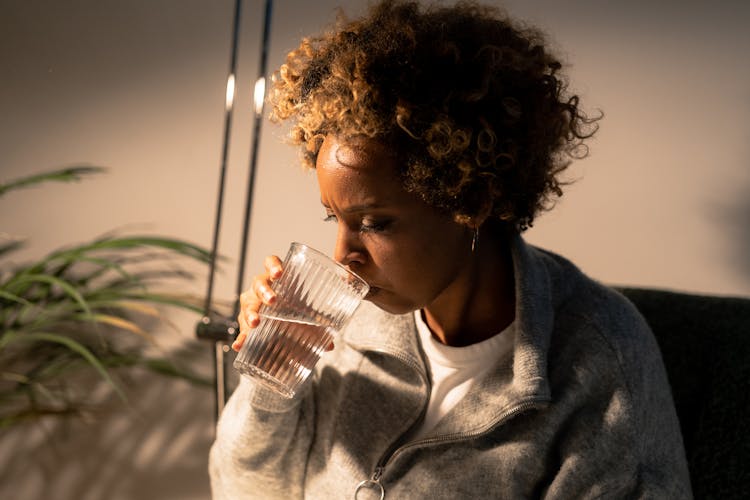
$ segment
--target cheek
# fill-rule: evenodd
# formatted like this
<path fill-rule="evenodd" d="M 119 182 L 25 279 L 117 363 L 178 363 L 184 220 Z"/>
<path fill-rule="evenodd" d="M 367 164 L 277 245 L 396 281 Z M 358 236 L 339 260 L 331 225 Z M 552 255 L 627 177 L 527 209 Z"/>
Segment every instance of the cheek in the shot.
<path fill-rule="evenodd" d="M 451 225 L 434 228 L 430 235 L 422 240 L 419 249 L 414 256 L 413 267 L 419 269 L 425 287 L 430 287 L 429 293 L 434 294 L 441 291 L 453 281 L 465 265 L 468 251 L 465 244 L 463 231 Z"/>
<path fill-rule="evenodd" d="M 388 259 L 383 261 L 382 269 L 388 276 L 389 281 L 393 284 L 398 286 L 398 290 L 408 290 L 419 284 L 423 280 L 425 272 L 425 267 L 421 266 L 420 258 L 415 258 L 415 255 L 408 251 L 402 251 L 397 254 L 391 254 Z"/>
<path fill-rule="evenodd" d="M 444 238 L 433 239 L 424 235 L 420 238 L 411 239 L 398 243 L 394 243 L 387 251 L 382 254 L 378 266 L 390 284 L 394 285 L 396 292 L 406 295 L 413 295 L 415 299 L 430 299 L 452 281 L 461 265 L 462 256 L 457 255 L 456 241 L 443 241 L 447 239 L 455 239 L 455 235 L 448 235 Z"/>
<path fill-rule="evenodd" d="M 368 256 L 368 262 L 362 270 L 363 274 L 372 280 L 375 285 L 389 290 L 396 293 L 402 292 L 404 287 L 412 281 L 412 276 L 417 274 L 418 270 L 414 269 L 413 258 L 413 251 L 407 243 L 400 238 L 375 234 L 364 236 L 362 243 Z"/>

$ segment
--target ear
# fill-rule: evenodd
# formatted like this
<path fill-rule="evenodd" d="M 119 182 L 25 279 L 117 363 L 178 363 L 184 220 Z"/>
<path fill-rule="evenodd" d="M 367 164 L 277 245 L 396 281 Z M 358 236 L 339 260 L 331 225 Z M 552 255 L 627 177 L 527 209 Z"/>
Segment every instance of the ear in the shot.
<path fill-rule="evenodd" d="M 481 193 L 477 193 L 477 195 L 479 202 L 475 208 L 474 206 L 474 212 L 472 215 L 466 214 L 458 214 L 454 216 L 455 222 L 466 226 L 473 230 L 482 226 L 492 212 L 493 206 L 493 202 L 488 190 Z"/>
<path fill-rule="evenodd" d="M 478 228 L 482 226 L 492 212 L 493 204 L 492 200 L 489 195 L 487 195 L 482 197 L 482 200 L 476 215 L 472 218 L 470 227 L 474 228 Z"/>

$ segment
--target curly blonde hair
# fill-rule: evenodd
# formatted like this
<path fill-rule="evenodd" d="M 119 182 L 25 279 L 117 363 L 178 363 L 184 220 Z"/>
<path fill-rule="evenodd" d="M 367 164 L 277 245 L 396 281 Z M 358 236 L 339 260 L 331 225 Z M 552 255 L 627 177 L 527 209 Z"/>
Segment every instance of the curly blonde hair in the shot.
<path fill-rule="evenodd" d="M 549 53 L 541 32 L 517 25 L 500 10 L 466 1 L 450 7 L 423 7 L 412 1 L 384 0 L 371 7 L 367 16 L 350 22 L 341 13 L 334 27 L 320 36 L 305 38 L 274 75 L 271 118 L 277 121 L 292 119 L 291 141 L 303 147 L 303 163 L 313 169 L 324 137 L 330 133 L 345 138 L 363 136 L 385 142 L 398 155 L 404 187 L 432 206 L 468 223 L 490 199 L 492 215 L 521 232 L 531 225 L 536 215 L 562 194 L 560 175 L 573 158 L 587 156 L 584 140 L 595 133 L 597 124 L 580 110 L 578 95 L 566 96 L 566 80 L 559 74 L 563 64 Z"/>

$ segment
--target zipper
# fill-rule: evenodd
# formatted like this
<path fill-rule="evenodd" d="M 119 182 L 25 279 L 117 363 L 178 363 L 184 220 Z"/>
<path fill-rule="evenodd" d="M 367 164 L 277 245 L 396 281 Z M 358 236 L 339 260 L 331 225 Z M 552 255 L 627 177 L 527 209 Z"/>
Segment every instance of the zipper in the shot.
<path fill-rule="evenodd" d="M 367 350 L 394 358 L 416 371 L 426 387 L 428 396 L 427 400 L 423 403 L 421 411 L 417 417 L 406 429 L 386 450 L 378 461 L 370 478 L 362 481 L 356 486 L 353 499 L 357 500 L 357 496 L 360 490 L 365 489 L 374 489 L 380 493 L 380 500 L 384 500 L 385 496 L 385 490 L 383 485 L 380 481 L 389 458 L 395 454 L 402 446 L 405 438 L 417 423 L 421 421 L 426 413 L 429 400 L 429 395 L 431 391 L 431 382 L 425 371 L 425 365 L 421 365 L 414 361 L 412 357 L 408 357 L 394 352 L 385 350 L 379 347 L 371 347 Z M 424 356 L 422 352 L 420 347 L 420 355 Z"/>
<path fill-rule="evenodd" d="M 360 490 L 364 488 L 372 489 L 377 488 L 380 493 L 380 500 L 384 500 L 385 496 L 385 491 L 383 485 L 379 481 L 383 471 L 382 468 L 376 467 L 371 479 L 365 480 L 359 483 L 356 488 L 354 494 L 354 500 L 357 500 L 358 495 Z"/>
<path fill-rule="evenodd" d="M 507 410 L 498 418 L 488 425 L 481 429 L 473 432 L 469 432 L 450 434 L 423 439 L 407 443 L 395 449 L 392 453 L 383 455 L 376 466 L 377 478 L 379 480 L 388 464 L 395 458 L 407 449 L 418 446 L 431 445 L 474 438 L 479 437 L 490 432 L 498 426 L 503 424 L 514 417 L 528 410 L 542 408 L 550 401 L 546 398 L 537 398 L 524 401 Z"/>
<path fill-rule="evenodd" d="M 359 483 L 355 491 L 354 499 L 356 500 L 358 491 L 363 488 L 377 488 L 380 492 L 380 500 L 385 500 L 385 489 L 380 480 L 388 464 L 406 450 L 418 446 L 430 445 L 479 437 L 487 433 L 521 413 L 533 409 L 545 407 L 550 398 L 537 397 L 520 402 L 502 413 L 499 417 L 483 428 L 476 431 L 443 435 L 419 440 L 408 443 L 403 443 L 404 439 L 418 422 L 422 420 L 426 411 L 429 400 L 424 404 L 419 416 L 395 442 L 386 450 L 378 461 L 370 478 Z M 428 394 L 431 390 L 431 383 L 421 367 L 408 358 L 378 349 L 380 353 L 390 355 L 402 361 L 409 366 L 416 369 L 428 388 Z"/>
<path fill-rule="evenodd" d="M 385 500 L 385 488 L 380 481 L 388 464 L 406 450 L 417 446 L 430 445 L 454 441 L 458 441 L 478 437 L 488 433 L 496 427 L 503 424 L 517 415 L 531 409 L 542 408 L 549 402 L 549 398 L 543 397 L 532 398 L 521 402 L 505 411 L 496 419 L 485 427 L 473 432 L 456 433 L 418 440 L 408 443 L 404 443 L 405 438 L 418 422 L 422 420 L 426 412 L 429 401 L 429 396 L 419 415 L 409 426 L 404 433 L 389 446 L 378 461 L 370 478 L 362 481 L 357 486 L 354 493 L 354 500 L 357 500 L 357 495 L 361 489 L 376 489 L 380 494 L 380 500 Z M 378 348 L 370 348 L 369 350 L 396 358 L 417 372 L 427 387 L 428 395 L 431 391 L 431 383 L 425 372 L 424 367 L 414 362 L 412 358 Z"/>
<path fill-rule="evenodd" d="M 385 489 L 380 480 L 388 464 L 406 450 L 418 446 L 430 445 L 454 441 L 458 441 L 478 437 L 488 433 L 495 428 L 511 419 L 517 415 L 531 409 L 544 407 L 549 401 L 545 398 L 537 398 L 532 400 L 524 401 L 504 412 L 500 417 L 484 428 L 478 431 L 452 434 L 434 437 L 420 440 L 405 444 L 397 447 L 391 452 L 392 447 L 384 454 L 378 462 L 370 479 L 361 482 L 357 487 L 354 498 L 357 499 L 357 493 L 361 488 L 368 487 L 377 487 L 380 492 L 380 500 L 385 500 Z"/>

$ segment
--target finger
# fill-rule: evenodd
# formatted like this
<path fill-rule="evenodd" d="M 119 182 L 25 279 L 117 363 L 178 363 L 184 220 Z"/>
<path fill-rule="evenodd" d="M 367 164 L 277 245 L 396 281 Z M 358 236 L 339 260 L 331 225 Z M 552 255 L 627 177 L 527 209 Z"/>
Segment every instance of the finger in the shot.
<path fill-rule="evenodd" d="M 232 344 L 231 347 L 234 351 L 239 351 L 246 340 L 247 334 L 246 330 L 241 330 L 240 332 Z"/>
<path fill-rule="evenodd" d="M 266 257 L 264 261 L 264 265 L 268 273 L 270 279 L 274 280 L 278 279 L 281 275 L 283 270 L 282 263 L 279 257 L 274 255 Z"/>
<path fill-rule="evenodd" d="M 241 310 L 237 318 L 239 332 L 236 338 L 232 343 L 231 348 L 236 351 L 239 351 L 243 344 L 246 338 L 249 327 L 245 312 Z M 241 297 L 241 303 L 244 303 L 244 301 Z"/>
<path fill-rule="evenodd" d="M 259 310 L 262 304 L 253 290 L 249 290 L 240 295 L 240 312 L 238 315 L 238 323 L 240 324 L 241 330 L 257 327 L 260 319 L 259 314 Z"/>
<path fill-rule="evenodd" d="M 266 304 L 271 305 L 276 299 L 276 295 L 271 286 L 270 276 L 266 274 L 262 274 L 255 276 L 251 289 L 254 293 L 254 299 L 259 302 L 253 302 L 253 297 L 248 297 L 248 305 L 257 311 L 260 307 L 261 304 Z M 251 306 L 255 306 L 257 304 L 257 308 Z"/>
<path fill-rule="evenodd" d="M 238 315 L 237 320 L 239 327 L 239 331 L 246 331 L 257 326 L 257 320 L 254 318 L 258 315 L 250 308 L 246 307 L 242 307 Z"/>

